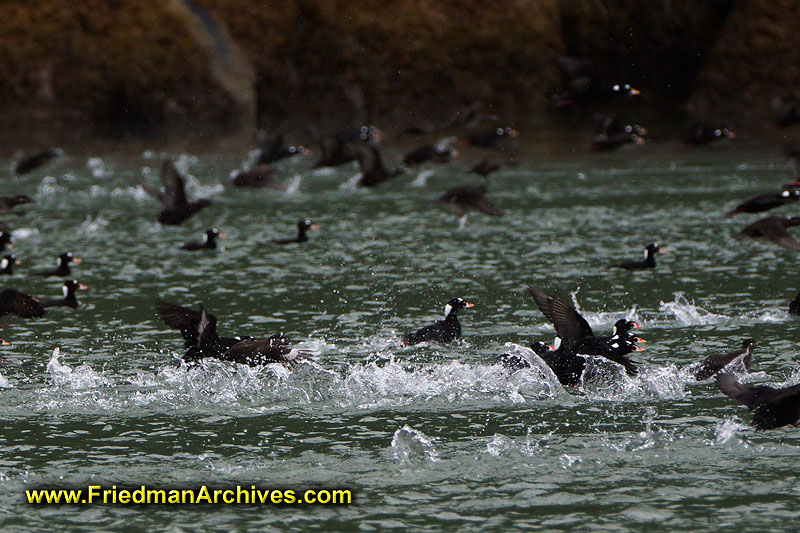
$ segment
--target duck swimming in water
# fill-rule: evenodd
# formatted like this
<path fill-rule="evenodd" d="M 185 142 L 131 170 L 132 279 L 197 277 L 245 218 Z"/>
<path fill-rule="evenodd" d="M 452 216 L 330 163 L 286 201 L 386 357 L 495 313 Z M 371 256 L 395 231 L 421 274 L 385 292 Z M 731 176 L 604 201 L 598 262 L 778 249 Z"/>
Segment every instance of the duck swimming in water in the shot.
<path fill-rule="evenodd" d="M 453 298 L 445 307 L 445 318 L 405 336 L 401 343 L 406 346 L 417 344 L 423 342 L 434 342 L 442 344 L 450 343 L 461 338 L 461 326 L 457 317 L 458 310 L 474 307 L 472 303 L 468 302 L 461 298 Z"/>

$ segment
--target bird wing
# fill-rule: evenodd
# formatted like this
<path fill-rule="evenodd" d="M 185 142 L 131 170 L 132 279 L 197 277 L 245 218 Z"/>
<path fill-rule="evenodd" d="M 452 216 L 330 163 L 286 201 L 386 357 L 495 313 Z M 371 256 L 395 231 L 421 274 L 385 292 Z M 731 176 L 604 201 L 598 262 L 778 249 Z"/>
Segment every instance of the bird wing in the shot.
<path fill-rule="evenodd" d="M 157 310 L 164 323 L 171 328 L 180 331 L 182 336 L 187 342 L 187 346 L 197 344 L 198 340 L 198 329 L 202 316 L 202 312 L 191 309 L 163 301 L 157 301 Z M 216 325 L 216 317 L 210 313 L 206 313 L 214 322 Z"/>
<path fill-rule="evenodd" d="M 46 311 L 38 299 L 14 289 L 5 289 L 0 294 L 0 305 L 5 313 L 12 313 L 23 318 L 40 317 L 44 315 Z"/>
<path fill-rule="evenodd" d="M 150 186 L 143 182 L 139 182 L 139 184 L 146 193 L 160 201 L 163 204 L 167 204 L 167 200 L 163 191 L 154 188 Z"/>
<path fill-rule="evenodd" d="M 289 345 L 289 340 L 281 334 L 277 334 L 265 339 L 254 340 L 250 339 L 241 341 L 235 344 L 219 358 L 249 365 L 259 365 L 273 363 L 286 363 L 291 366 L 297 363 L 299 358 L 308 358 L 304 351 L 293 353 Z"/>
<path fill-rule="evenodd" d="M 168 159 L 163 162 L 160 178 L 164 186 L 164 200 L 165 206 L 169 209 L 181 209 L 187 205 L 184 182 L 178 170 L 172 161 Z"/>
<path fill-rule="evenodd" d="M 486 196 L 487 190 L 485 186 L 481 186 L 468 189 L 469 194 L 462 195 L 462 199 L 464 203 L 490 216 L 497 217 L 501 217 L 505 215 L 505 211 L 491 203 Z"/>
<path fill-rule="evenodd" d="M 736 380 L 732 374 L 728 373 L 719 373 L 716 378 L 716 383 L 720 391 L 735 400 L 745 405 L 750 409 L 755 408 L 758 398 L 758 392 L 761 392 L 761 389 L 770 389 L 769 387 L 761 386 L 756 389 L 743 385 Z"/>
<path fill-rule="evenodd" d="M 537 305 L 548 320 L 552 322 L 556 330 L 557 335 L 570 345 L 586 337 L 594 337 L 594 333 L 586 320 L 571 306 L 562 301 L 549 296 L 539 289 L 533 286 L 528 287 L 529 292 L 533 297 Z"/>
<path fill-rule="evenodd" d="M 800 244 L 788 231 L 783 225 L 779 219 L 772 219 L 763 224 L 759 227 L 764 238 L 768 239 L 785 248 L 797 251 L 800 251 Z"/>

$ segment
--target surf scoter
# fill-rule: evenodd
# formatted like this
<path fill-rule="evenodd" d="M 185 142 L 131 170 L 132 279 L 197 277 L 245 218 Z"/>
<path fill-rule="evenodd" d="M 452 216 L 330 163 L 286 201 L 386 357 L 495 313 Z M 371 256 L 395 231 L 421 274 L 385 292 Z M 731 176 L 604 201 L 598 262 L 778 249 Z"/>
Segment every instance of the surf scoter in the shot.
<path fill-rule="evenodd" d="M 32 203 L 36 203 L 34 199 L 27 195 L 16 195 L 14 196 L 0 196 L 0 212 L 5 213 L 10 212 L 13 208 L 17 206 Z"/>
<path fill-rule="evenodd" d="M 405 336 L 402 340 L 402 344 L 406 346 L 417 344 L 423 342 L 434 342 L 442 344 L 446 344 L 461 338 L 461 326 L 456 315 L 460 309 L 469 308 L 473 307 L 472 303 L 468 302 L 461 298 L 453 298 L 445 307 L 445 318 Z"/>
<path fill-rule="evenodd" d="M 789 314 L 796 315 L 800 315 L 800 293 L 798 293 L 793 300 L 789 303 Z"/>
<path fill-rule="evenodd" d="M 757 213 L 767 211 L 790 203 L 797 202 L 800 198 L 800 190 L 786 190 L 775 194 L 765 194 L 752 197 L 744 201 L 726 214 L 727 217 L 732 217 L 738 214 L 745 213 Z"/>
<path fill-rule="evenodd" d="M 620 268 L 628 270 L 648 269 L 656 267 L 655 254 L 658 253 L 664 253 L 664 250 L 655 243 L 652 243 L 647 245 L 644 251 L 644 261 L 639 261 L 627 262 L 609 266 L 608 268 Z"/>
<path fill-rule="evenodd" d="M 743 339 L 741 348 L 727 353 L 712 354 L 705 358 L 694 372 L 695 380 L 702 381 L 712 377 L 733 362 L 739 360 L 745 369 L 749 369 L 753 351 L 756 347 L 755 341 L 751 338 Z"/>
<path fill-rule="evenodd" d="M 385 166 L 383 160 L 379 147 L 369 144 L 361 144 L 357 150 L 357 157 L 359 165 L 361 169 L 361 176 L 358 182 L 358 186 L 365 187 L 373 187 L 407 172 L 403 166 L 390 169 Z"/>
<path fill-rule="evenodd" d="M 25 318 L 40 317 L 45 314 L 45 309 L 37 298 L 14 289 L 9 288 L 0 292 L 0 317 L 10 313 Z"/>
<path fill-rule="evenodd" d="M 716 383 L 720 391 L 754 411 L 752 423 L 758 430 L 774 429 L 791 424 L 797 426 L 800 419 L 800 384 L 782 388 L 775 388 L 763 385 L 757 386 L 747 386 L 740 383 L 730 373 L 719 373 L 716 378 Z"/>
<path fill-rule="evenodd" d="M 257 162 L 259 166 L 263 164 L 268 165 L 284 159 L 300 155 L 306 155 L 310 153 L 308 149 L 300 145 L 294 145 L 286 146 L 282 135 L 278 135 L 262 144 Z"/>
<path fill-rule="evenodd" d="M 517 144 L 513 139 L 519 134 L 515 129 L 508 127 L 499 127 L 494 130 L 474 133 L 468 136 L 467 143 L 472 146 L 480 147 L 498 150 L 502 151 L 513 150 L 517 148 Z"/>
<path fill-rule="evenodd" d="M 727 126 L 719 125 L 712 125 L 702 120 L 698 120 L 689 124 L 686 128 L 684 138 L 685 143 L 696 146 L 703 145 L 722 139 L 735 139 L 735 132 Z"/>
<path fill-rule="evenodd" d="M 65 281 L 62 286 L 63 298 L 41 302 L 42 307 L 48 308 L 46 307 L 65 306 L 73 308 L 78 308 L 78 301 L 76 295 L 76 290 L 87 290 L 87 286 L 73 279 Z"/>
<path fill-rule="evenodd" d="M 483 185 L 468 185 L 458 186 L 450 189 L 437 199 L 436 202 L 443 205 L 453 212 L 457 216 L 463 216 L 468 209 L 474 209 L 494 217 L 501 217 L 505 215 L 505 211 L 488 200 L 487 196 L 487 187 L 484 183 Z"/>
<path fill-rule="evenodd" d="M 796 99 L 791 99 L 785 102 L 780 96 L 775 96 L 771 101 L 771 106 L 773 113 L 774 124 L 780 128 L 785 128 L 800 123 L 800 100 Z"/>
<path fill-rule="evenodd" d="M 783 247 L 791 250 L 800 251 L 800 244 L 787 230 L 787 228 L 800 225 L 800 217 L 784 217 L 770 216 L 758 220 L 742 229 L 741 232 L 734 234 L 734 237 L 738 239 L 746 237 L 757 239 L 767 239 Z"/>
<path fill-rule="evenodd" d="M 458 152 L 450 146 L 446 146 L 426 144 L 406 154 L 401 162 L 405 166 L 413 166 L 421 164 L 428 161 L 435 163 L 443 164 L 451 162 L 454 158 L 458 156 Z"/>
<path fill-rule="evenodd" d="M 13 266 L 21 264 L 21 261 L 17 259 L 14 254 L 9 254 L 0 259 L 0 275 L 13 275 Z"/>
<path fill-rule="evenodd" d="M 174 163 L 167 158 L 163 163 L 160 175 L 164 190 L 156 190 L 146 184 L 140 183 L 143 189 L 162 203 L 163 209 L 158 216 L 158 222 L 165 225 L 179 225 L 202 209 L 210 205 L 210 200 L 202 199 L 188 203 L 185 191 L 185 183 Z"/>
<path fill-rule="evenodd" d="M 7 248 L 13 248 L 12 237 L 12 232 L 0 231 L 0 251 L 4 250 Z"/>
<path fill-rule="evenodd" d="M 573 307 L 562 301 L 549 296 L 536 287 L 529 286 L 528 290 L 539 308 L 548 320 L 554 325 L 557 335 L 561 340 L 560 345 L 556 349 L 563 349 L 564 354 L 568 357 L 579 355 L 598 355 L 617 363 L 623 366 L 630 376 L 639 373 L 636 367 L 638 363 L 626 357 L 629 352 L 643 350 L 637 344 L 620 335 L 626 332 L 615 326 L 615 332 L 610 336 L 597 338 L 588 323 Z"/>
<path fill-rule="evenodd" d="M 65 277 L 69 277 L 71 274 L 69 263 L 74 262 L 75 264 L 79 264 L 83 261 L 76 257 L 70 252 L 66 252 L 57 257 L 56 261 L 57 267 L 55 270 L 40 272 L 33 274 L 37 276 L 47 277 L 52 276 Z"/>
<path fill-rule="evenodd" d="M 198 311 L 185 307 L 159 300 L 156 305 L 157 312 L 165 324 L 171 328 L 180 331 L 185 341 L 184 347 L 189 348 L 198 345 L 198 328 L 200 324 L 202 316 L 202 308 Z M 221 337 L 217 336 L 217 341 L 220 345 L 222 350 L 226 350 L 235 344 L 246 339 L 252 339 L 252 337 L 237 336 L 235 337 Z M 206 313 L 209 319 L 216 325 L 217 319 L 213 314 Z"/>
<path fill-rule="evenodd" d="M 188 350 L 182 359 L 187 363 L 193 363 L 205 358 L 214 358 L 225 361 L 229 361 L 250 366 L 260 366 L 272 363 L 281 363 L 291 368 L 303 360 L 310 359 L 309 352 L 292 348 L 288 339 L 280 333 L 265 339 L 256 339 L 252 337 L 221 338 L 216 331 L 217 318 L 201 308 L 200 312 L 159 301 L 158 306 L 162 318 L 168 326 L 180 330 L 186 342 Z"/>
<path fill-rule="evenodd" d="M 193 251 L 205 249 L 214 249 L 217 247 L 216 240 L 218 238 L 223 239 L 227 236 L 214 227 L 205 231 L 202 242 L 196 242 L 196 241 L 184 243 L 180 248 L 187 251 Z"/>
<path fill-rule="evenodd" d="M 363 145 L 375 147 L 379 145 L 382 138 L 382 131 L 373 125 L 364 125 L 358 128 L 350 127 L 344 128 L 327 138 L 311 131 L 320 148 L 321 158 L 314 164 L 313 168 L 332 167 L 355 161 L 358 157 L 359 148 Z"/>
<path fill-rule="evenodd" d="M 274 243 L 283 245 L 287 244 L 300 243 L 308 241 L 307 231 L 310 229 L 313 230 L 318 230 L 319 226 L 307 219 L 298 221 L 297 225 L 298 229 L 298 234 L 295 238 L 287 239 L 278 239 L 271 241 Z"/>
<path fill-rule="evenodd" d="M 21 157 L 15 164 L 13 170 L 15 175 L 23 175 L 44 165 L 50 161 L 64 154 L 63 150 L 59 148 L 54 148 L 41 151 L 28 156 Z"/>
<path fill-rule="evenodd" d="M 276 170 L 268 164 L 262 163 L 258 163 L 255 167 L 248 170 L 240 170 L 232 177 L 232 183 L 235 187 L 256 188 L 267 188 L 277 190 L 286 190 L 286 185 L 273 179 L 272 175 Z"/>
<path fill-rule="evenodd" d="M 467 173 L 472 173 L 480 175 L 485 178 L 498 170 L 503 167 L 504 163 L 499 160 L 491 160 L 483 159 L 468 170 Z"/>

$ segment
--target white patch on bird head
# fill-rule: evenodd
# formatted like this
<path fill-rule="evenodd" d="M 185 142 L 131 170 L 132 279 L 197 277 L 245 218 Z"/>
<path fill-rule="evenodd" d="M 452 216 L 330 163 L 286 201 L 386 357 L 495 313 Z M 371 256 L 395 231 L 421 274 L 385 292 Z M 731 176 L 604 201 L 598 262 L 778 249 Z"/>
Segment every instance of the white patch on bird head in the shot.
<path fill-rule="evenodd" d="M 8 266 L 9 262 L 8 259 L 4 258 L 3 257 L 1 261 L 0 259 L 0 269 L 5 270 Z"/>
<path fill-rule="evenodd" d="M 785 198 L 790 196 L 791 192 L 787 190 L 782 192 L 781 193 L 781 197 L 783 197 Z"/>
<path fill-rule="evenodd" d="M 445 313 L 445 318 L 447 318 L 451 312 L 453 308 L 452 307 L 450 304 L 446 304 L 445 309 L 444 307 Z"/>
<path fill-rule="evenodd" d="M 615 349 L 619 348 L 619 344 L 615 342 L 615 343 L 610 344 L 612 345 L 610 346 Z"/>
<path fill-rule="evenodd" d="M 560 337 L 556 336 L 554 339 L 552 346 L 553 344 L 553 346 L 556 350 L 559 349 L 562 343 L 562 339 Z"/>
<path fill-rule="evenodd" d="M 648 256 L 649 250 L 646 248 L 645 247 L 644 254 L 645 260 Z"/>
<path fill-rule="evenodd" d="M 65 298 L 68 296 L 69 290 L 69 289 L 66 283 L 62 287 L 62 293 Z"/>
<path fill-rule="evenodd" d="M 613 332 L 614 333 L 610 340 L 618 340 L 619 338 L 618 334 L 617 333 L 617 329 L 615 325 Z"/>

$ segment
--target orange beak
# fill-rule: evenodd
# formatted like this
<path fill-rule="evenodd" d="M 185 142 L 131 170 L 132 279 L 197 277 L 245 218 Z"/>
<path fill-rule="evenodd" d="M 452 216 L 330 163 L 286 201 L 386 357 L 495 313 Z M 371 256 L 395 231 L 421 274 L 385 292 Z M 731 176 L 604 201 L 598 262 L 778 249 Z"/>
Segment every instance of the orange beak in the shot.
<path fill-rule="evenodd" d="M 634 340 L 638 343 L 644 343 L 648 342 L 646 340 L 639 337 L 634 337 Z"/>
<path fill-rule="evenodd" d="M 311 227 L 312 230 L 319 230 L 320 228 L 320 226 L 316 224 L 312 224 Z"/>
<path fill-rule="evenodd" d="M 633 327 L 637 329 L 642 328 L 641 324 L 634 322 L 632 322 L 633 326 Z"/>
<path fill-rule="evenodd" d="M 640 95 L 641 93 L 641 91 L 637 89 L 633 88 L 631 88 L 630 91 L 630 95 L 634 96 L 636 95 Z"/>
<path fill-rule="evenodd" d="M 474 307 L 474 304 L 473 304 L 469 302 L 465 302 L 465 308 L 469 308 Z"/>
<path fill-rule="evenodd" d="M 11 345 L 9 342 L 3 339 L 0 339 L 0 345 L 4 346 L 8 346 Z"/>
<path fill-rule="evenodd" d="M 547 349 L 550 351 L 556 351 L 556 350 L 555 346 L 551 345 L 547 345 Z"/>
<path fill-rule="evenodd" d="M 634 351 L 639 352 L 644 351 L 644 348 L 643 348 L 639 346 L 634 346 L 633 349 Z"/>
<path fill-rule="evenodd" d="M 223 233 L 219 233 L 219 238 L 223 239 L 227 237 L 227 235 Z"/>
<path fill-rule="evenodd" d="M 82 263 L 82 259 L 75 257 L 74 256 L 73 260 L 75 264 L 79 264 Z"/>
<path fill-rule="evenodd" d="M 15 262 L 16 265 L 20 265 L 22 264 L 21 260 L 17 259 Z"/>
<path fill-rule="evenodd" d="M 81 284 L 78 285 L 78 289 L 81 290 L 87 290 L 88 288 L 89 287 L 85 285 L 81 283 Z"/>

